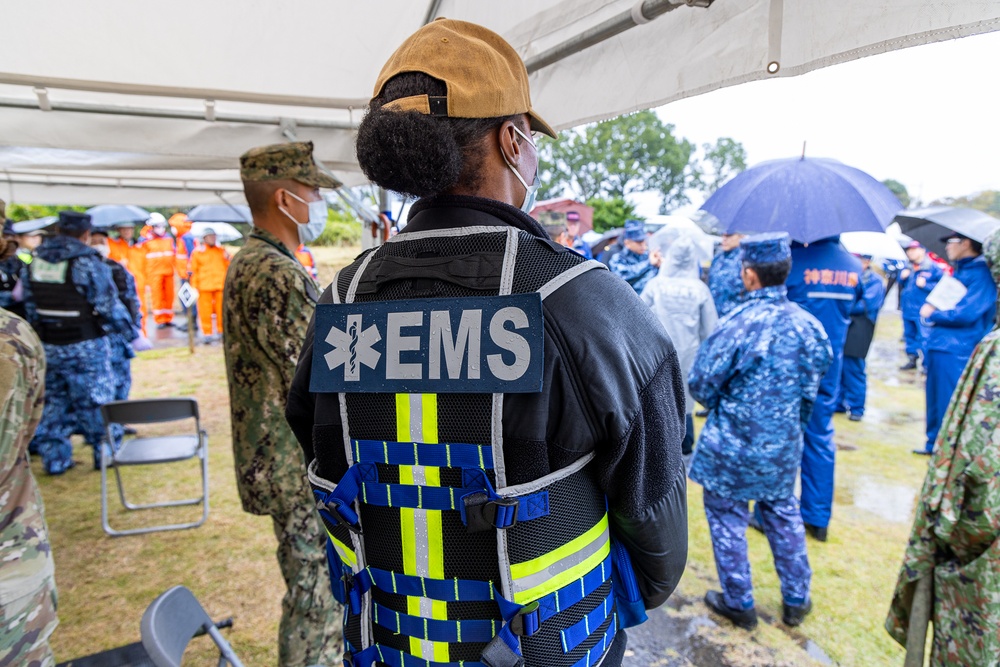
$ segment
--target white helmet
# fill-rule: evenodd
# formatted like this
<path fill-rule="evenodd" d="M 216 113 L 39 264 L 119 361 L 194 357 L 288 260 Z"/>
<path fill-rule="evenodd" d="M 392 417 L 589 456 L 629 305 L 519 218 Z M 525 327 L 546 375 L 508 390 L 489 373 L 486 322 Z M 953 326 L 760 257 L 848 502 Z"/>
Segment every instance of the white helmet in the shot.
<path fill-rule="evenodd" d="M 147 222 L 150 226 L 157 227 L 161 227 L 165 228 L 167 226 L 167 222 L 165 218 L 162 214 L 157 212 L 152 212 Z"/>

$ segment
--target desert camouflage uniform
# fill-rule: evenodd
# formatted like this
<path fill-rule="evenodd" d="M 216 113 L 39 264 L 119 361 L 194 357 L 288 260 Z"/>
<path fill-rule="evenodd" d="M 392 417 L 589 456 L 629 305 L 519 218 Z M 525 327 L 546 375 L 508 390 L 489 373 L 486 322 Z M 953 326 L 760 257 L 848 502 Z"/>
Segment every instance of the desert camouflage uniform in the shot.
<path fill-rule="evenodd" d="M 788 300 L 784 285 L 755 290 L 722 321 L 701 347 L 688 379 L 692 396 L 710 411 L 700 436 L 689 476 L 704 486 L 704 503 L 712 539 L 718 573 L 727 606 L 748 609 L 754 607 L 745 533 L 748 523 L 748 500 L 757 500 L 762 512 L 762 523 L 772 549 L 784 599 L 789 605 L 802 605 L 808 597 L 811 573 L 806 552 L 804 526 L 793 490 L 803 446 L 803 436 L 821 380 L 832 359 L 832 349 L 819 321 Z"/>
<path fill-rule="evenodd" d="M 53 665 L 54 661 L 48 640 L 58 623 L 55 611 L 56 592 L 54 578 L 54 567 L 47 535 L 42 498 L 30 469 L 27 447 L 42 414 L 44 401 L 45 353 L 40 341 L 26 321 L 0 310 L 0 477 L 0 616 L 0 664 L 39 667 Z"/>
<path fill-rule="evenodd" d="M 1000 660 L 1000 459 L 1000 329 L 994 328 L 977 346 L 956 388 L 939 432 L 908 545 L 885 626 L 892 637 L 905 645 L 917 580 L 933 573 L 934 608 L 931 617 L 934 625 L 931 666 L 997 665 Z M 1000 231 L 988 238 L 984 248 L 994 279 L 1000 282 Z"/>
<path fill-rule="evenodd" d="M 244 509 L 250 513 L 271 515 L 278 544 L 277 556 L 287 587 L 279 633 L 279 665 L 339 664 L 341 651 L 341 613 L 332 595 L 325 549 L 326 538 L 321 528 L 306 473 L 302 451 L 284 417 L 284 407 L 304 337 L 318 297 L 316 283 L 290 251 L 271 233 L 255 228 L 241 251 L 235 256 L 227 274 L 223 296 L 226 364 L 230 393 L 233 445 L 238 489 Z"/>
<path fill-rule="evenodd" d="M 719 318 L 724 317 L 743 301 L 745 296 L 745 290 L 742 280 L 742 250 L 737 247 L 727 251 L 721 251 L 713 258 L 709 272 L 708 283 L 716 308 Z"/>

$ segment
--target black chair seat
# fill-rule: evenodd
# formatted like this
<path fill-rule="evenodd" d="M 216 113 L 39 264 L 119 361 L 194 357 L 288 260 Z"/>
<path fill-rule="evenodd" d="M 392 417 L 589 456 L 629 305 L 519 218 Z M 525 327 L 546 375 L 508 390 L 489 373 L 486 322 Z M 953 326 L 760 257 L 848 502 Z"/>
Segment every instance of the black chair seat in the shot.
<path fill-rule="evenodd" d="M 200 444 L 197 436 L 173 436 L 138 438 L 125 441 L 119 450 L 114 456 L 114 462 L 119 465 L 136 465 L 152 463 L 165 463 L 186 460 L 196 455 Z"/>

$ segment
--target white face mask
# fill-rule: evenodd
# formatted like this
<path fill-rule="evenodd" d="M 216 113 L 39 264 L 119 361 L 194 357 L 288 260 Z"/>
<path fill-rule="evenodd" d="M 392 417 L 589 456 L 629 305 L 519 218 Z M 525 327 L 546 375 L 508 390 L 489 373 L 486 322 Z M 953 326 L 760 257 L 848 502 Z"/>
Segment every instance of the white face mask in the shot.
<path fill-rule="evenodd" d="M 298 221 L 283 208 L 279 207 L 282 212 L 297 225 L 299 240 L 301 244 L 307 244 L 319 237 L 325 228 L 328 217 L 328 210 L 326 201 L 322 198 L 312 202 L 307 202 L 290 191 L 285 191 L 292 197 L 308 206 L 308 220 L 303 223 Z"/>
<path fill-rule="evenodd" d="M 504 160 L 507 165 L 515 175 L 519 182 L 525 187 L 526 191 L 525 197 L 520 207 L 524 213 L 528 213 L 534 206 L 536 194 L 540 186 L 540 179 L 538 174 L 537 167 L 535 176 L 531 186 L 527 184 L 517 169 L 507 160 L 506 156 L 502 153 Z M 512 124 L 513 130 L 535 148 L 537 155 L 537 148 L 532 140 L 520 130 Z"/>
<path fill-rule="evenodd" d="M 110 249 L 109 245 L 105 244 L 93 246 L 102 257 L 108 258 L 110 254 Z"/>

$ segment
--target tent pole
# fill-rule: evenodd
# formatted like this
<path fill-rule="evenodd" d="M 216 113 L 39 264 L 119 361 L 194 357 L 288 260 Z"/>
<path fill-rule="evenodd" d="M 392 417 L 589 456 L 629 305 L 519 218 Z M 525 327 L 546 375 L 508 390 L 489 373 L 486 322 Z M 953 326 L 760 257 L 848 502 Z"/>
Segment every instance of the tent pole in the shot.
<path fill-rule="evenodd" d="M 525 63 L 529 74 L 597 44 L 639 25 L 647 23 L 672 10 L 685 6 L 707 8 L 716 0 L 641 0 L 630 10 L 622 13 L 575 36 L 556 46 L 528 59 Z"/>
<path fill-rule="evenodd" d="M 437 14 L 442 0 L 431 0 L 427 13 L 424 20 L 425 25 L 431 22 L 437 18 Z"/>

